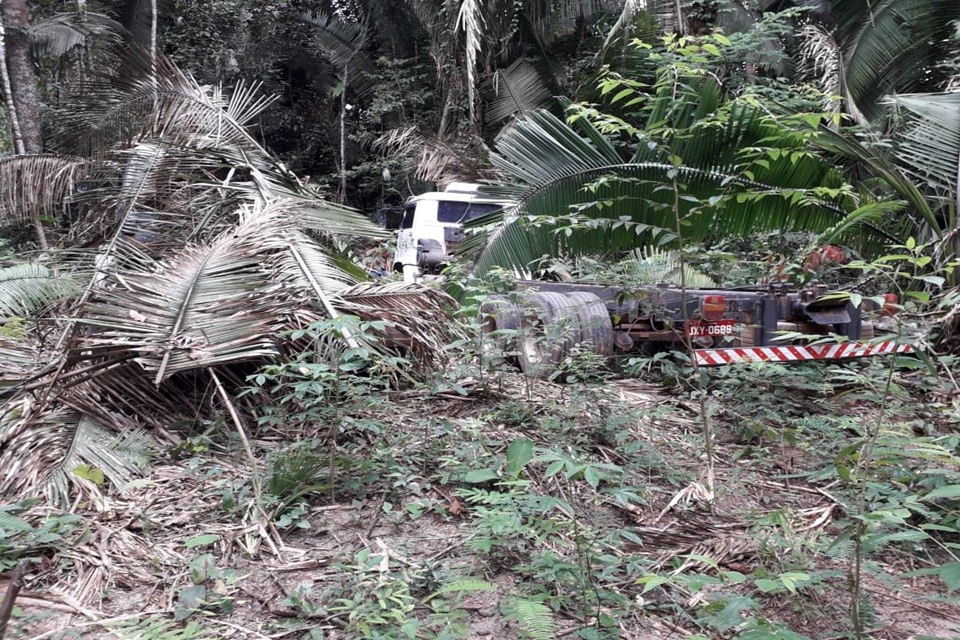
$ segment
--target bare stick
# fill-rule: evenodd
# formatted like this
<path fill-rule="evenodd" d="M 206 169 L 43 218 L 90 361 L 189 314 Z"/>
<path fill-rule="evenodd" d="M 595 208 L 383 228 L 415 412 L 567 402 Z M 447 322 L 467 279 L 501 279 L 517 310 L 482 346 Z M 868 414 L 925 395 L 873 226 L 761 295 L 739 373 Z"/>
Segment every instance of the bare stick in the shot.
<path fill-rule="evenodd" d="M 219 394 L 224 402 L 239 435 L 245 449 L 246 454 L 251 465 L 251 470 L 256 471 L 257 463 L 255 458 L 242 421 L 231 400 L 215 371 L 210 368 L 210 373 Z"/>
<path fill-rule="evenodd" d="M 24 577 L 27 569 L 28 561 L 22 560 L 13 571 L 12 577 L 3 600 L 0 604 L 0 640 L 2 640 L 6 630 L 8 622 L 12 614 L 16 600 L 24 582 Z"/>

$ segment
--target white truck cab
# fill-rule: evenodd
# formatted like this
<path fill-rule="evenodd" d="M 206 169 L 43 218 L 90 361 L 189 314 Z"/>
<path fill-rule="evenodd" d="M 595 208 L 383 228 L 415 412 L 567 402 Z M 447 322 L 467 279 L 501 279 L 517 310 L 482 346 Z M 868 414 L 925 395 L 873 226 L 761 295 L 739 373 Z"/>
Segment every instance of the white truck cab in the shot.
<path fill-rule="evenodd" d="M 439 273 L 450 260 L 462 238 L 461 225 L 465 222 L 505 207 L 513 203 L 480 198 L 477 194 L 479 185 L 468 183 L 452 183 L 443 191 L 420 194 L 409 198 L 405 205 L 398 235 L 397 247 L 393 263 L 393 270 L 402 272 L 406 281 L 415 281 L 419 276 Z"/>

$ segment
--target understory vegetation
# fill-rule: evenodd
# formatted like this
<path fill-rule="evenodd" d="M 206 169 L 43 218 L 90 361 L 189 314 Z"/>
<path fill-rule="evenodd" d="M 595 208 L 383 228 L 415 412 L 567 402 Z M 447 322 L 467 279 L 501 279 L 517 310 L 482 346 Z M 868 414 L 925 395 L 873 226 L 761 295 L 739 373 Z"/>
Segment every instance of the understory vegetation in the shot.
<path fill-rule="evenodd" d="M 960 586 L 960 410 L 951 359 L 873 358 L 843 363 L 761 364 L 693 371 L 681 359 L 635 356 L 608 363 L 574 353 L 561 370 L 563 384 L 535 380 L 510 371 L 496 352 L 481 347 L 470 307 L 464 309 L 463 339 L 449 346 L 444 372 L 412 384 L 395 376 L 411 363 L 373 348 L 384 326 L 348 317 L 315 323 L 295 337 L 307 346 L 293 359 L 249 375 L 249 394 L 268 392 L 275 400 L 242 438 L 225 406 L 219 419 L 186 428 L 178 445 L 149 451 L 150 472 L 114 487 L 91 467 L 73 473 L 100 490 L 65 511 L 25 499 L 0 512 L 0 572 L 27 560 L 50 595 L 41 600 L 22 598 L 9 624 L 10 637 L 37 638 L 622 638 L 717 638 L 956 637 L 959 621 L 954 593 Z M 362 346 L 330 349 L 330 339 L 346 331 Z"/>

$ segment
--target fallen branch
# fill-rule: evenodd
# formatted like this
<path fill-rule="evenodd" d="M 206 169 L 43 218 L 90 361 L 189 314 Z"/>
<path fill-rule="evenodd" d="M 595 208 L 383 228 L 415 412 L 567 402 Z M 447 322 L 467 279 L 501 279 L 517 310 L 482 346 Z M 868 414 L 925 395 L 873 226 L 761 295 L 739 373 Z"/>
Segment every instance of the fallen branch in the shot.
<path fill-rule="evenodd" d="M 24 578 L 29 561 L 23 560 L 16 567 L 13 572 L 12 577 L 3 600 L 0 604 L 0 640 L 3 638 L 17 598 L 24 583 Z"/>

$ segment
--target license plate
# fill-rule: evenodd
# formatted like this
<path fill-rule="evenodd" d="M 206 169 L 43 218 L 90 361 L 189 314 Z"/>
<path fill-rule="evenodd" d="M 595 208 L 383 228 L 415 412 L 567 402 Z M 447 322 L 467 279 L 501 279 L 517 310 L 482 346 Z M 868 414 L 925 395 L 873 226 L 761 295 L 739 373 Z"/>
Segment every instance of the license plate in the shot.
<path fill-rule="evenodd" d="M 694 320 L 686 321 L 685 330 L 686 336 L 694 338 L 703 337 L 728 337 L 734 335 L 736 322 L 735 320 L 720 320 L 714 321 Z"/>

